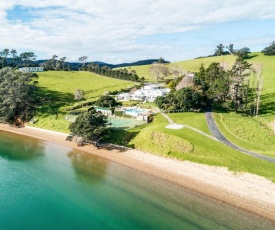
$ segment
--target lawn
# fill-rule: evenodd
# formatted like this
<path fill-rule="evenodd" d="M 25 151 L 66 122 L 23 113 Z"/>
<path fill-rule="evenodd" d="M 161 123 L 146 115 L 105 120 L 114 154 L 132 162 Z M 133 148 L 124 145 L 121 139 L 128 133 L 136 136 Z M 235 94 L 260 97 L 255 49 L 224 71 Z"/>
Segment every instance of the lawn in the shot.
<path fill-rule="evenodd" d="M 204 132 L 210 135 L 212 135 L 210 131 L 209 131 L 204 112 L 199 113 L 189 112 L 185 112 L 183 113 L 171 113 L 167 114 L 173 121 L 179 124 L 185 124 L 191 126 Z"/>
<path fill-rule="evenodd" d="M 275 158 L 275 136 L 272 131 L 269 127 L 265 119 L 259 119 L 242 114 L 237 114 L 233 112 L 226 113 L 215 113 L 214 117 L 217 124 L 222 133 L 233 143 L 237 145 L 246 149 L 260 153 Z"/>
<path fill-rule="evenodd" d="M 137 83 L 122 80 L 105 77 L 90 72 L 78 71 L 71 72 L 63 71 L 47 71 L 43 72 L 39 72 L 39 86 L 42 91 L 42 95 L 45 101 L 38 111 L 36 118 L 39 120 L 32 126 L 51 130 L 64 132 L 68 133 L 69 131 L 68 127 L 70 123 L 65 120 L 66 113 L 66 109 L 70 109 L 74 105 L 89 101 L 95 101 L 103 94 L 108 91 L 120 90 L 134 86 Z M 80 89 L 84 91 L 84 98 L 80 102 L 74 101 L 74 93 L 76 89 Z"/>
<path fill-rule="evenodd" d="M 152 123 L 129 130 L 120 132 L 116 131 L 112 137 L 113 142 L 122 144 L 155 154 L 199 163 L 215 166 L 221 166 L 226 167 L 230 170 L 236 172 L 247 172 L 263 176 L 275 182 L 275 164 L 249 156 L 234 150 L 219 142 L 212 140 L 189 129 L 182 129 L 178 130 L 166 129 L 165 127 L 168 123 L 161 115 L 157 115 L 154 122 Z"/>

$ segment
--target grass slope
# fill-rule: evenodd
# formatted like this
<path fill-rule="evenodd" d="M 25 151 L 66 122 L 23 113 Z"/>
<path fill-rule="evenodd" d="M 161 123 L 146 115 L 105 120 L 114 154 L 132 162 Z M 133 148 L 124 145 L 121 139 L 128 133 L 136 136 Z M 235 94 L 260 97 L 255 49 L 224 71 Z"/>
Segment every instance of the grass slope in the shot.
<path fill-rule="evenodd" d="M 167 64 L 168 67 L 172 65 L 176 65 L 180 66 L 185 70 L 192 72 L 197 71 L 201 65 L 202 64 L 206 67 L 207 67 L 213 62 L 225 62 L 229 64 L 227 65 L 231 65 L 233 64 L 235 60 L 235 56 L 228 55 L 226 56 L 219 56 L 206 58 L 198 59 L 191 60 L 178 62 Z M 127 67 L 133 70 L 135 70 L 139 77 L 144 77 L 147 81 L 152 82 L 157 81 L 149 71 L 149 69 L 150 65 L 144 65 L 142 66 L 135 66 Z"/>
<path fill-rule="evenodd" d="M 77 103 L 74 99 L 74 93 L 78 88 L 84 91 L 84 98 L 81 102 L 88 101 L 94 101 L 100 97 L 104 92 L 118 90 L 133 86 L 135 83 L 127 81 L 104 77 L 93 73 L 81 71 L 68 72 L 66 71 L 49 71 L 45 72 L 39 72 L 39 86 L 42 90 L 44 95 L 46 95 L 49 99 L 47 103 L 46 103 L 40 108 L 36 117 L 39 121 L 32 126 L 69 133 L 68 127 L 70 123 L 64 119 L 67 112 L 66 113 L 65 108 L 69 108 Z"/>
<path fill-rule="evenodd" d="M 215 113 L 214 117 L 217 124 L 222 133 L 233 143 L 239 146 L 249 150 L 253 151 L 275 158 L 275 136 L 264 120 L 260 120 L 255 118 L 231 112 L 229 113 Z"/>
<path fill-rule="evenodd" d="M 204 132 L 210 135 L 212 135 L 209 129 L 206 121 L 205 114 L 204 112 L 200 113 L 189 112 L 186 112 L 182 113 L 171 113 L 167 114 L 173 121 L 179 124 L 185 124 L 191 126 Z"/>
<path fill-rule="evenodd" d="M 246 155 L 234 150 L 219 142 L 210 139 L 191 130 L 187 129 L 174 130 L 164 128 L 168 123 L 161 115 L 157 115 L 154 122 L 146 125 L 141 128 L 131 130 L 128 134 L 128 140 L 124 139 L 124 145 L 128 142 L 128 146 L 134 147 L 155 154 L 177 158 L 181 160 L 188 160 L 194 162 L 215 166 L 221 166 L 226 167 L 230 170 L 236 172 L 247 172 L 263 176 L 275 182 L 275 164 Z M 160 141 L 165 142 L 172 140 L 172 139 L 177 140 L 178 137 L 183 141 L 182 146 L 194 146 L 191 152 L 189 147 L 187 147 L 185 151 L 177 151 L 174 147 L 180 143 L 176 142 L 170 142 L 171 147 L 169 152 L 166 148 L 160 148 L 159 145 Z M 153 131 L 161 135 L 162 140 L 156 140 L 149 136 Z M 125 137 L 127 135 L 120 133 Z"/>

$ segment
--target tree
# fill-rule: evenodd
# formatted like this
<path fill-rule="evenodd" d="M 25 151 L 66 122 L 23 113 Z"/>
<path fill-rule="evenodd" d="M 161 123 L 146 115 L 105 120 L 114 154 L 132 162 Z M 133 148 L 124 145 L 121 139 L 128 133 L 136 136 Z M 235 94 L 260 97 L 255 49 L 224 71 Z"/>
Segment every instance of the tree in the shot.
<path fill-rule="evenodd" d="M 243 59 L 245 59 L 249 58 L 249 54 L 251 53 L 250 50 L 250 48 L 246 47 L 244 47 L 240 49 L 235 51 L 235 56 L 236 54 L 239 58 Z"/>
<path fill-rule="evenodd" d="M 77 100 L 81 100 L 83 97 L 83 91 L 81 89 L 77 89 L 74 94 L 74 99 Z"/>
<path fill-rule="evenodd" d="M 101 141 L 105 140 L 109 135 L 109 129 L 106 127 L 108 123 L 108 118 L 101 113 L 102 112 L 98 112 L 93 108 L 89 110 L 89 111 L 82 114 L 77 117 L 74 123 L 70 124 L 69 128 L 73 136 L 81 137 L 85 141 L 90 142 L 90 141 L 94 144 L 96 144 Z"/>
<path fill-rule="evenodd" d="M 65 63 L 66 57 L 62 57 L 61 59 L 60 57 L 60 62 L 63 70 L 65 70 L 66 61 Z"/>
<path fill-rule="evenodd" d="M 154 74 L 154 77 L 156 77 L 157 82 L 161 79 L 165 78 L 164 77 L 169 75 L 170 73 L 168 67 L 163 64 L 155 63 L 154 63 L 150 65 L 149 70 L 150 73 Z"/>
<path fill-rule="evenodd" d="M 240 58 L 237 58 L 232 68 L 229 72 L 229 76 L 231 81 L 231 92 L 230 92 L 233 102 L 236 113 L 238 109 L 242 107 L 245 102 L 247 105 L 247 100 L 249 84 L 249 80 L 251 65 L 244 60 Z"/>
<path fill-rule="evenodd" d="M 235 53 L 234 46 L 234 45 L 230 43 L 227 47 L 226 45 L 226 47 L 230 53 L 230 54 L 234 54 Z"/>
<path fill-rule="evenodd" d="M 223 55 L 224 51 L 223 52 L 224 46 L 223 44 L 219 44 L 216 49 L 214 55 L 215 56 L 219 56 Z"/>
<path fill-rule="evenodd" d="M 2 67 L 4 67 L 8 66 L 8 57 L 10 53 L 9 49 L 4 49 L 4 50 L 0 52 L 0 54 L 2 61 Z"/>
<path fill-rule="evenodd" d="M 16 122 L 23 123 L 30 120 L 35 114 L 37 108 L 39 104 L 39 100 L 38 89 L 36 78 L 39 77 L 34 73 L 25 73 L 18 71 L 16 71 L 9 67 L 7 67 L 0 70 L 0 115 L 1 119 L 12 124 Z"/>
<path fill-rule="evenodd" d="M 157 63 L 161 64 L 165 63 L 165 61 L 161 56 L 157 62 Z"/>
<path fill-rule="evenodd" d="M 95 105 L 103 107 L 115 107 L 117 104 L 116 100 L 112 97 L 107 95 L 104 95 L 100 97 L 95 103 Z"/>
<path fill-rule="evenodd" d="M 18 60 L 19 59 L 17 55 L 17 51 L 14 49 L 13 48 L 10 52 L 12 59 L 11 67 L 12 65 L 13 67 L 17 64 L 16 63 Z"/>
<path fill-rule="evenodd" d="M 187 73 L 188 72 L 184 70 L 181 66 L 175 65 L 171 65 L 169 69 L 170 69 L 170 73 L 176 77 L 177 78 L 185 76 Z"/>
<path fill-rule="evenodd" d="M 275 56 L 275 41 L 274 41 L 269 45 L 271 46 L 266 47 L 261 51 L 264 55 Z"/>
<path fill-rule="evenodd" d="M 79 60 L 82 64 L 82 70 L 85 66 L 86 62 L 88 58 L 87 56 L 82 56 L 78 58 L 78 62 Z"/>
<path fill-rule="evenodd" d="M 262 91 L 263 84 L 262 69 L 262 65 L 256 65 L 254 64 L 251 69 L 252 69 L 253 76 L 252 79 L 252 88 L 251 86 L 252 91 L 252 95 L 254 99 L 254 106 L 253 115 L 257 117 L 258 115 L 260 104 L 260 99 Z"/>
<path fill-rule="evenodd" d="M 219 101 L 224 102 L 229 92 L 229 86 L 230 86 L 228 74 L 226 72 L 220 65 L 220 63 L 214 62 L 205 70 L 205 82 L 207 85 L 207 89 L 205 93 L 208 99 L 212 101 L 216 99 Z"/>
<path fill-rule="evenodd" d="M 188 110 L 192 108 L 201 108 L 202 104 L 202 97 L 200 93 L 194 89 L 190 87 L 186 87 L 179 90 L 174 93 L 175 107 L 178 109 L 183 109 Z"/>
<path fill-rule="evenodd" d="M 25 52 L 20 54 L 20 58 L 23 63 L 25 67 L 29 67 L 29 66 L 33 65 L 33 61 L 37 60 L 36 59 L 36 55 L 32 52 Z"/>

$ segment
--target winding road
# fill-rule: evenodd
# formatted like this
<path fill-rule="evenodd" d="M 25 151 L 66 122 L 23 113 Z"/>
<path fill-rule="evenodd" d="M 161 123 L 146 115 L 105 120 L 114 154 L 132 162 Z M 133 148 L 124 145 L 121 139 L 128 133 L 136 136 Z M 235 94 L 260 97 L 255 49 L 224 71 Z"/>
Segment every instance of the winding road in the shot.
<path fill-rule="evenodd" d="M 205 113 L 208 126 L 210 131 L 213 135 L 215 137 L 221 142 L 230 147 L 236 150 L 249 155 L 274 163 L 275 163 L 275 158 L 273 158 L 256 153 L 242 148 L 230 142 L 220 131 L 213 117 L 211 109 L 207 109 Z"/>

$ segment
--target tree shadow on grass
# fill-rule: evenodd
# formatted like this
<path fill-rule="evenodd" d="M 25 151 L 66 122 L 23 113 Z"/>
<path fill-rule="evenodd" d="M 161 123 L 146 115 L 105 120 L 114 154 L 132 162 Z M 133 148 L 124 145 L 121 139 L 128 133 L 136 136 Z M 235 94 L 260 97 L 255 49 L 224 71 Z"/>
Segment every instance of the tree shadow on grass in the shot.
<path fill-rule="evenodd" d="M 40 107 L 38 111 L 46 117 L 51 115 L 64 114 L 67 112 L 61 110 L 60 108 L 64 106 L 68 106 L 73 103 L 75 102 L 74 99 L 74 95 L 71 93 L 64 93 L 56 91 L 50 90 L 44 87 L 40 87 Z"/>
<path fill-rule="evenodd" d="M 254 55 L 250 55 L 244 59 L 246 59 L 246 60 L 250 59 L 254 59 L 252 58 L 259 56 L 258 54 L 252 54 Z"/>
<path fill-rule="evenodd" d="M 261 100 L 259 112 L 259 115 L 266 114 L 270 114 L 275 115 L 275 92 L 273 93 L 265 94 L 261 96 L 260 100 Z"/>
<path fill-rule="evenodd" d="M 131 148 L 135 148 L 135 145 L 133 144 L 129 144 L 132 139 L 136 137 L 139 133 L 140 131 L 131 132 L 127 130 L 115 130 L 111 129 L 111 134 L 107 141 L 111 143 L 126 146 Z"/>

